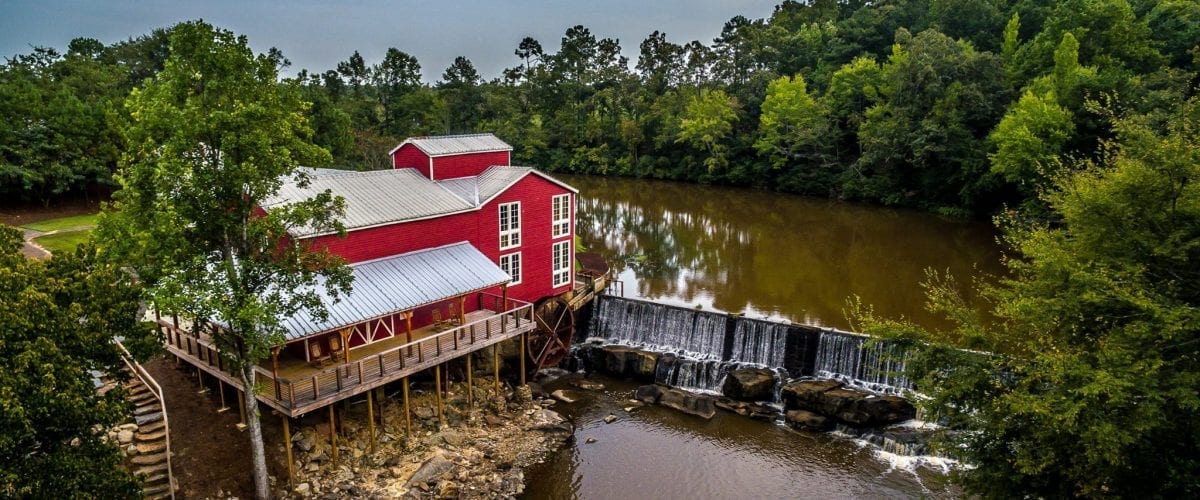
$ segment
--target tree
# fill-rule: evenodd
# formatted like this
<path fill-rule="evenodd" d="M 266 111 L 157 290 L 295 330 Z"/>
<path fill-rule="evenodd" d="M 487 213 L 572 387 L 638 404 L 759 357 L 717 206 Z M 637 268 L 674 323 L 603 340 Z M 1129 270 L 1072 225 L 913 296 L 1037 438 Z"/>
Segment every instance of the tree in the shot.
<path fill-rule="evenodd" d="M 860 315 L 867 330 L 887 334 L 916 353 L 909 365 L 932 415 L 939 415 L 955 432 L 944 435 L 941 445 L 974 467 L 960 472 L 969 493 L 996 498 L 1134 497 L 1189 498 L 1200 495 L 1200 460 L 1194 452 L 1200 440 L 1200 394 L 1200 285 L 1200 193 L 1195 180 L 1200 173 L 1200 100 L 1194 97 L 1181 106 L 1166 130 L 1156 130 L 1142 116 L 1116 120 L 1116 139 L 1106 144 L 1099 163 L 1083 162 L 1076 173 L 1060 176 L 1044 198 L 1057 218 L 1052 223 L 1004 219 L 1013 258 L 1005 259 L 1011 276 L 981 291 L 994 305 L 990 322 L 968 308 L 945 276 L 930 281 L 931 304 L 959 322 L 954 332 L 970 346 L 993 354 L 960 351 L 945 344 L 944 336 L 902 323 Z"/>
<path fill-rule="evenodd" d="M 195 329 L 218 327 L 212 335 L 226 362 L 251 392 L 257 386 L 253 366 L 284 340 L 285 329 L 280 320 L 303 310 L 322 318 L 326 310 L 316 289 L 323 286 L 335 297 L 349 288 L 350 272 L 340 259 L 289 238 L 289 231 L 301 228 L 342 231 L 336 218 L 343 202 L 325 193 L 308 200 L 274 206 L 264 214 L 259 210 L 288 181 L 307 183 L 306 173 L 296 170 L 300 164 L 319 165 L 329 163 L 329 153 L 309 143 L 311 132 L 296 82 L 279 83 L 275 64 L 268 56 L 253 54 L 245 38 L 199 21 L 176 24 L 170 42 L 171 54 L 162 72 L 131 95 L 128 104 L 133 120 L 125 132 L 130 141 L 119 179 L 122 187 L 100 221 L 98 233 L 113 256 L 137 271 L 152 301 L 163 310 L 178 311 L 196 319 Z M 257 398 L 245 399 L 256 497 L 270 496 Z"/>
<path fill-rule="evenodd" d="M 1053 92 L 1046 95 L 1037 95 L 1027 91 L 1022 97 L 1008 112 L 989 137 L 996 151 L 988 156 L 991 161 L 991 171 L 1020 186 L 1027 195 L 1034 195 L 1047 179 L 1052 178 L 1063 159 L 1064 148 L 1074 133 L 1073 115 L 1070 111 L 1058 105 Z"/>
<path fill-rule="evenodd" d="M 680 132 L 676 142 L 688 144 L 704 152 L 706 156 L 703 163 L 711 173 L 727 164 L 726 152 L 727 148 L 722 142 L 730 134 L 737 116 L 738 104 L 737 99 L 720 90 L 706 90 L 691 100 L 680 120 Z"/>
<path fill-rule="evenodd" d="M 780 168 L 804 161 L 816 166 L 823 162 L 823 142 L 828 140 L 826 128 L 826 112 L 808 92 L 804 77 L 797 75 L 793 77 L 780 77 L 769 84 L 760 117 L 759 128 L 759 138 L 754 144 L 759 153 L 769 159 L 773 167 Z"/>
<path fill-rule="evenodd" d="M 5 368 L 0 375 L 0 435 L 0 495 L 9 498 L 125 498 L 139 495 L 139 483 L 122 468 L 122 454 L 115 444 L 105 439 L 105 433 L 130 415 L 122 386 L 98 395 L 91 373 L 108 373 L 121 380 L 123 363 L 115 339 L 120 337 L 143 358 L 156 343 L 151 329 L 138 322 L 140 290 L 131 276 L 116 267 L 98 262 L 94 246 L 73 253 L 58 253 L 48 261 L 30 260 L 20 253 L 21 233 L 12 227 L 0 226 L 0 335 L 0 362 Z"/>
<path fill-rule="evenodd" d="M 341 75 L 351 86 L 356 96 L 361 96 L 362 87 L 369 82 L 371 75 L 370 69 L 366 66 L 365 61 L 358 51 L 355 51 L 347 61 L 337 63 L 337 73 Z"/>
<path fill-rule="evenodd" d="M 448 119 L 450 123 L 449 129 L 453 132 L 472 132 L 479 118 L 479 108 L 482 103 L 482 94 L 479 86 L 481 79 L 472 62 L 466 57 L 458 56 L 442 75 L 442 80 L 438 85 L 439 90 L 446 98 Z"/>

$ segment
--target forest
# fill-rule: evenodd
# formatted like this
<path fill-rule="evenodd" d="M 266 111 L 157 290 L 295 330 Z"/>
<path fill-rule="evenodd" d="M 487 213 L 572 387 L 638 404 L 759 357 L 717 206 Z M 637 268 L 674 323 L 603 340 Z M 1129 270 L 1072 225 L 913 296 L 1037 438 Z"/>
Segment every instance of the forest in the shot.
<path fill-rule="evenodd" d="M 366 61 L 356 50 L 334 68 L 295 69 L 276 48 L 267 54 L 288 74 L 279 84 L 296 88 L 308 102 L 314 142 L 332 152 L 332 167 L 350 169 L 389 168 L 386 152 L 408 136 L 492 131 L 515 147 L 515 162 L 550 171 L 669 179 L 748 186 L 895 206 L 908 206 L 956 216 L 987 216 L 1007 207 L 1032 204 L 1055 173 L 1102 154 L 1101 143 L 1113 137 L 1113 116 L 1142 116 L 1161 125 L 1194 93 L 1200 72 L 1200 3 L 1188 0 L 899 0 L 870 2 L 858 0 L 786 1 L 765 19 L 731 18 L 712 42 L 671 40 L 666 33 L 652 32 L 632 50 L 583 26 L 567 27 L 557 47 L 528 37 L 516 43 L 513 66 L 488 80 L 463 56 L 435 75 L 400 48 L 389 48 L 382 61 Z M 46 203 L 110 183 L 126 145 L 121 130 L 130 117 L 124 100 L 167 61 L 170 27 L 108 45 L 93 39 L 75 39 L 63 50 L 39 47 L 5 61 L 0 74 L 0 174 L 0 197 Z"/>

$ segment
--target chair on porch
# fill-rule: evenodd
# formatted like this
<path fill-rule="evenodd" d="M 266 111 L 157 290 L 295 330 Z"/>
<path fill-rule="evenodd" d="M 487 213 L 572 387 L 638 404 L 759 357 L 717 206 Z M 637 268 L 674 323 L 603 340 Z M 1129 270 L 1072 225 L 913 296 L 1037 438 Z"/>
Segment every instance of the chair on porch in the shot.
<path fill-rule="evenodd" d="M 329 363 L 329 356 L 324 353 L 320 342 L 311 342 L 308 344 L 309 354 L 309 361 L 310 365 L 319 368 L 324 366 Z"/>
<path fill-rule="evenodd" d="M 444 321 L 442 317 L 440 308 L 436 308 L 432 310 L 431 316 L 432 320 L 432 324 L 435 330 L 439 330 L 443 328 L 444 324 Z"/>
<path fill-rule="evenodd" d="M 339 362 L 343 360 L 345 355 L 340 337 L 336 335 L 330 337 L 330 360 Z"/>

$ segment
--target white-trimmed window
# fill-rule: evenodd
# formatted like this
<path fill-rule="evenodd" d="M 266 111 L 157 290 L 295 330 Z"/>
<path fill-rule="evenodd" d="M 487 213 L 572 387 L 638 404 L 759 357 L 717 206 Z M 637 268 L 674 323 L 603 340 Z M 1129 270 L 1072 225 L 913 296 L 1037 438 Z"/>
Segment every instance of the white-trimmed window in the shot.
<path fill-rule="evenodd" d="M 553 287 L 559 287 L 570 283 L 570 261 L 571 259 L 570 250 L 571 241 L 562 241 L 564 242 L 554 243 L 552 249 L 552 264 Z"/>
<path fill-rule="evenodd" d="M 521 227 L 520 202 L 513 202 L 499 205 L 499 246 L 501 250 L 516 247 L 521 244 Z"/>
<path fill-rule="evenodd" d="M 570 234 L 570 194 L 564 194 L 562 195 L 557 195 L 552 198 L 552 238 L 556 238 Z"/>
<path fill-rule="evenodd" d="M 500 260 L 499 264 L 501 269 L 510 275 L 512 280 L 508 285 L 515 285 L 521 282 L 522 265 L 520 252 L 517 252 L 500 256 Z"/>

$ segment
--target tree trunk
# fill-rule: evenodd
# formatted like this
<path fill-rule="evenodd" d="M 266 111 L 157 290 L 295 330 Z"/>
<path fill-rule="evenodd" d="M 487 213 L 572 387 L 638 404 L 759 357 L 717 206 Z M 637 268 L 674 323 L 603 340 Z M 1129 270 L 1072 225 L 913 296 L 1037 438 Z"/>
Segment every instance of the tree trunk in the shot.
<path fill-rule="evenodd" d="M 255 374 L 252 363 L 245 361 L 241 371 L 241 378 L 246 391 L 244 401 L 251 447 L 252 467 L 252 472 L 255 490 L 255 497 L 260 500 L 265 500 L 271 497 L 269 485 L 261 421 L 258 410 L 258 403 L 254 393 L 255 381 Z M 243 361 L 247 358 L 243 353 Z M 290 446 L 289 442 L 284 446 Z"/>

